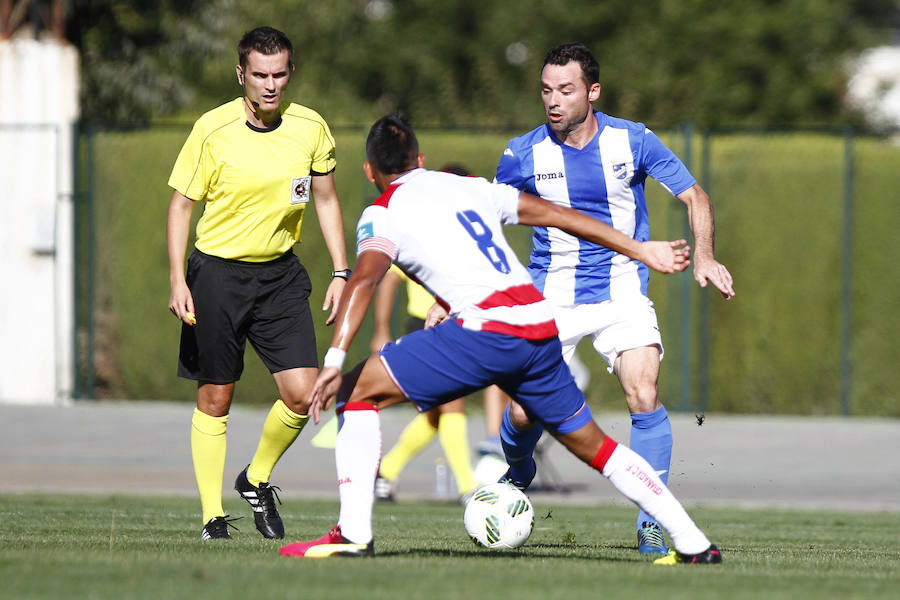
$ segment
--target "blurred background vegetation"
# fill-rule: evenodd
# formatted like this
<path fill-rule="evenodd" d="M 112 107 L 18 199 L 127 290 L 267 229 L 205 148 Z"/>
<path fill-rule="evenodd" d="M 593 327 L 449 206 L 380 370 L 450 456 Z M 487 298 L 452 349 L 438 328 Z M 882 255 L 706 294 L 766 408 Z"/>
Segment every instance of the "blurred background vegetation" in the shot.
<path fill-rule="evenodd" d="M 79 179 L 79 391 L 82 397 L 193 400 L 194 383 L 175 377 L 179 326 L 166 309 L 168 285 L 164 227 L 170 167 L 194 120 L 203 112 L 240 94 L 234 81 L 235 45 L 243 31 L 265 23 L 283 29 L 294 42 L 297 71 L 288 97 L 319 111 L 333 127 L 338 145 L 337 185 L 344 206 L 347 247 L 353 249 L 356 218 L 375 193 L 360 172 L 366 127 L 385 112 L 400 110 L 411 116 L 430 167 L 461 161 L 477 175 L 491 177 L 507 140 L 544 121 L 537 80 L 545 51 L 559 42 L 583 40 L 599 58 L 604 89 L 597 109 L 650 125 L 688 164 L 713 197 L 717 213 L 717 256 L 735 275 L 738 296 L 727 304 L 711 290 L 700 290 L 689 274 L 652 278 L 650 291 L 660 318 L 666 352 L 661 379 L 663 398 L 672 410 L 760 413 L 900 416 L 900 371 L 891 368 L 900 327 L 899 237 L 895 232 L 900 202 L 900 148 L 875 134 L 843 100 L 851 61 L 863 48 L 892 41 L 900 25 L 900 2 L 879 0 L 709 2 L 703 0 L 516 2 L 358 0 L 329 3 L 281 0 L 250 5 L 232 0 L 135 1 L 83 0 L 69 13 L 69 37 L 82 51 L 83 87 Z M 314 315 L 318 312 L 331 269 L 314 214 L 309 211 L 298 251 L 312 278 Z M 647 187 L 655 238 L 685 236 L 684 207 L 651 182 Z M 621 410 L 621 390 L 600 359 L 586 346 L 580 354 L 593 374 L 588 396 L 595 408 Z M 248 350 L 245 374 L 235 393 L 238 401 L 268 404 L 277 392 L 258 358 Z M 531 233 L 525 228 L 509 228 L 509 236 L 521 259 L 527 259 Z M 842 301 L 852 306 L 850 342 L 841 337 Z M 320 355 L 332 337 L 322 313 L 316 325 Z M 349 356 L 358 360 L 368 351 L 368 322 Z M 852 223 L 842 211 L 848 176 L 853 185 Z M 852 264 L 851 290 L 841 290 L 843 264 Z M 846 407 L 842 405 L 841 381 L 851 381 Z M 853 241 L 844 247 L 846 222 Z"/>
<path fill-rule="evenodd" d="M 546 50 L 560 42 L 581 41 L 591 48 L 601 64 L 602 110 L 663 129 L 689 120 L 699 126 L 797 126 L 846 124 L 860 121 L 842 102 L 849 61 L 865 48 L 893 40 L 900 25 L 900 9 L 896 0 L 752 0 L 725 3 L 712 0 L 519 0 L 514 3 L 492 0 L 369 0 L 240 2 L 236 0 L 78 0 L 69 14 L 68 36 L 83 53 L 83 117 L 91 122 L 131 123 L 178 116 L 191 120 L 208 108 L 236 96 L 233 72 L 236 42 L 244 31 L 265 23 L 285 31 L 295 44 L 297 71 L 291 99 L 318 108 L 332 125 L 364 125 L 395 108 L 406 112 L 417 125 L 515 127 L 530 125 L 542 117 L 538 94 L 538 75 Z"/>
<path fill-rule="evenodd" d="M 851 242 L 846 244 L 843 211 L 847 139 L 831 133 L 722 132 L 692 139 L 693 153 L 687 152 L 684 131 L 660 132 L 664 141 L 686 158 L 693 154 L 694 172 L 711 192 L 716 206 L 717 256 L 734 274 L 737 296 L 727 303 L 711 288 L 700 290 L 689 273 L 651 276 L 650 294 L 656 305 L 666 351 L 661 377 L 661 395 L 671 410 L 824 415 L 850 414 L 900 417 L 900 371 L 892 367 L 900 331 L 900 289 L 896 259 L 900 254 L 900 236 L 896 235 L 900 181 L 900 147 L 872 137 L 853 138 L 851 163 L 855 165 Z M 93 248 L 94 261 L 81 261 L 82 311 L 79 318 L 83 359 L 78 388 L 84 397 L 193 400 L 195 384 L 175 376 L 180 325 L 166 309 L 169 292 L 164 223 L 170 190 L 165 184 L 174 159 L 189 130 L 189 124 L 130 130 L 86 130 L 88 152 L 82 164 L 81 243 Z M 429 167 L 462 161 L 477 175 L 491 177 L 511 132 L 424 130 L 418 136 Z M 356 218 L 377 193 L 362 175 L 365 128 L 337 128 L 339 163 L 336 179 L 344 211 L 345 236 L 352 255 Z M 333 330 L 325 326 L 321 306 L 332 267 L 313 211 L 307 211 L 298 252 L 314 283 L 311 299 L 320 356 L 327 350 Z M 656 183 L 647 185 L 653 238 L 685 237 L 685 209 Z M 623 397 L 617 383 L 585 340 L 579 353 L 593 375 L 587 394 L 593 407 L 619 411 Z M 252 350 L 247 349 L 244 375 L 234 395 L 241 402 L 268 404 L 276 393 L 270 376 Z M 508 226 L 507 234 L 521 260 L 528 260 L 530 228 Z M 368 320 L 347 356 L 352 364 L 366 356 L 372 328 Z M 852 307 L 849 340 L 841 338 L 844 301 Z M 852 265 L 851 287 L 844 293 L 841 272 L 846 260 Z M 394 314 L 394 334 L 402 332 L 403 313 L 398 307 Z M 842 380 L 850 385 L 845 398 L 841 395 Z"/>

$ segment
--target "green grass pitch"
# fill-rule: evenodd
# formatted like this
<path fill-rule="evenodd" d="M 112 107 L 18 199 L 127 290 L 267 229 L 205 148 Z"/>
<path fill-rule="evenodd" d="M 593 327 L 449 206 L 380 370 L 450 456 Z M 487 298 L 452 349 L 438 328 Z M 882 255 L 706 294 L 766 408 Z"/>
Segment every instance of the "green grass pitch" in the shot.
<path fill-rule="evenodd" d="M 225 508 L 234 516 L 242 515 L 232 541 L 200 542 L 198 503 L 195 499 L 115 496 L 0 495 L 0 598 L 159 598 L 224 599 L 258 596 L 269 598 L 428 598 L 611 598 L 708 599 L 895 598 L 900 580 L 900 514 L 693 508 L 690 513 L 723 551 L 723 565 L 658 567 L 636 552 L 631 508 L 618 506 L 584 507 L 537 501 L 534 532 L 523 549 L 497 552 L 476 548 L 467 538 L 462 522 L 462 508 L 454 503 L 410 502 L 375 506 L 376 557 L 372 559 L 290 559 L 277 554 L 282 541 L 262 539 L 255 531 L 249 508 L 238 499 L 226 499 Z M 339 509 L 335 501 L 288 500 L 281 508 L 288 532 L 286 542 L 320 537 L 334 524 Z"/>

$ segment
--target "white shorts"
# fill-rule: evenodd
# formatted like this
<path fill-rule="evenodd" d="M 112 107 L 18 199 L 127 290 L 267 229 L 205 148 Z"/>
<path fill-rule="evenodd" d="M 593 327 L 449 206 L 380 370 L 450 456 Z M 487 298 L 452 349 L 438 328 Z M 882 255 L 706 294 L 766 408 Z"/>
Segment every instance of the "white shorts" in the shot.
<path fill-rule="evenodd" d="M 609 365 L 608 370 L 612 374 L 615 360 L 624 351 L 641 347 L 655 345 L 659 348 L 661 361 L 664 353 L 657 318 L 652 301 L 642 295 L 624 300 L 619 300 L 571 306 L 554 306 L 553 311 L 559 332 L 563 355 L 567 363 L 572 359 L 577 345 L 582 338 L 591 336 L 593 346 Z"/>

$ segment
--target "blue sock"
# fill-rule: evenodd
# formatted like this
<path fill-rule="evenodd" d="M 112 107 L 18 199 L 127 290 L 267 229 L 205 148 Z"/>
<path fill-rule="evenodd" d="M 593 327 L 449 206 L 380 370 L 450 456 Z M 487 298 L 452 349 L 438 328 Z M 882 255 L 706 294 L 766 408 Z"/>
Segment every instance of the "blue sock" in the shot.
<path fill-rule="evenodd" d="M 635 452 L 644 458 L 659 475 L 663 482 L 667 484 L 673 441 L 670 422 L 665 407 L 661 406 L 658 410 L 648 413 L 631 413 L 632 424 L 629 447 Z M 641 528 L 643 522 L 656 522 L 653 518 L 641 509 L 637 518 L 637 529 Z"/>
<path fill-rule="evenodd" d="M 534 449 L 543 432 L 543 426 L 538 424 L 527 430 L 521 431 L 515 428 L 509 418 L 509 406 L 506 406 L 500 429 L 501 442 L 507 463 L 509 467 L 509 477 L 526 488 L 531 483 L 536 473 L 536 466 L 533 456 Z"/>

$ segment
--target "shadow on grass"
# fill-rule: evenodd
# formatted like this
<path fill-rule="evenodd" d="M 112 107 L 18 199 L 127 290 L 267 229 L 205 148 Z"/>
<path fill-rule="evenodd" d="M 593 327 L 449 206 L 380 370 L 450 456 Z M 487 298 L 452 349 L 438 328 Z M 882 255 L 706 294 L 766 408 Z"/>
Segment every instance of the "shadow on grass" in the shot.
<path fill-rule="evenodd" d="M 444 558 L 455 557 L 490 559 L 516 559 L 514 560 L 541 558 L 593 561 L 599 560 L 620 563 L 637 563 L 646 562 L 646 558 L 637 555 L 633 558 L 605 554 L 602 550 L 598 550 L 595 546 L 585 545 L 541 544 L 517 550 L 496 550 L 482 549 L 462 550 L 427 548 L 412 548 L 402 551 L 393 551 L 377 552 L 376 557 L 428 556 Z M 610 546 L 605 548 L 615 550 L 625 549 L 634 551 L 634 547 L 620 546 L 616 547 Z"/>

